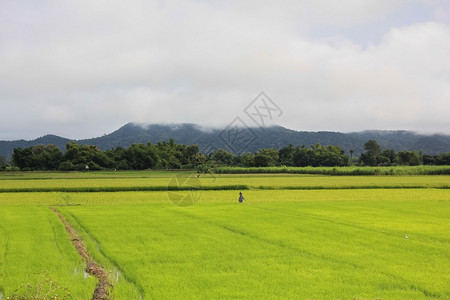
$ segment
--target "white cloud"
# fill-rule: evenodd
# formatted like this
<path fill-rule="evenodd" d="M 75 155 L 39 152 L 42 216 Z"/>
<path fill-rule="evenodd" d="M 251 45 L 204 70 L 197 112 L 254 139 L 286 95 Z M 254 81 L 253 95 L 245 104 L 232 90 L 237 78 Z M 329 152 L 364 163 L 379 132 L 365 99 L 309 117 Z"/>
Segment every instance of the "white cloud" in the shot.
<path fill-rule="evenodd" d="M 325 1 L 299 1 L 273 2 L 263 5 L 258 1 L 132 1 L 44 1 L 33 4 L 11 0 L 0 3 L 0 103 L 3 113 L 0 129 L 0 139 L 30 138 L 50 132 L 74 138 L 97 136 L 113 130 L 127 122 L 191 122 L 203 125 L 225 125 L 238 116 L 244 116 L 243 109 L 262 89 L 286 112 L 276 123 L 300 130 L 321 130 L 352 131 L 368 129 L 406 129 L 449 133 L 450 98 L 450 40 L 449 25 L 440 20 L 449 11 L 444 2 L 430 0 L 364 1 L 351 0 L 335 2 Z M 356 28 L 366 28 L 369 35 L 380 27 L 380 20 L 387 29 L 378 36 L 367 37 Z M 412 12 L 398 19 L 399 12 Z M 435 20 L 424 21 L 431 14 Z M 380 42 L 361 43 L 360 40 Z"/>

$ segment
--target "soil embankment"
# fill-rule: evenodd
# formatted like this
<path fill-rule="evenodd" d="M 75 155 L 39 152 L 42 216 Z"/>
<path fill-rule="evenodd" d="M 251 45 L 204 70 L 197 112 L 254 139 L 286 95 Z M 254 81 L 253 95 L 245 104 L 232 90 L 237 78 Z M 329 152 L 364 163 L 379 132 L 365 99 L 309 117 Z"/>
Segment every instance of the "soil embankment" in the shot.
<path fill-rule="evenodd" d="M 106 271 L 97 264 L 89 254 L 81 239 L 76 231 L 72 228 L 68 222 L 57 210 L 52 207 L 48 207 L 56 213 L 62 222 L 74 246 L 77 250 L 81 257 L 85 260 L 86 264 L 86 272 L 94 276 L 98 279 L 98 283 L 94 292 L 92 299 L 95 300 L 106 299 L 110 299 L 109 294 L 112 287 L 110 280 Z"/>

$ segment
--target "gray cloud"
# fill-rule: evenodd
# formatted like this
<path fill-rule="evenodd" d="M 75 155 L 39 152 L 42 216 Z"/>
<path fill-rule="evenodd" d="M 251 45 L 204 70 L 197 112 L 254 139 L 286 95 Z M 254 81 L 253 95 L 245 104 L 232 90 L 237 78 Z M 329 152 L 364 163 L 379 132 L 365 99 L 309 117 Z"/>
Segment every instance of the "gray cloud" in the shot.
<path fill-rule="evenodd" d="M 2 111 L 0 122 L 0 139 L 30 138 L 49 133 L 75 138 L 90 137 L 107 133 L 128 122 L 163 123 L 190 122 L 206 126 L 226 125 L 237 116 L 245 117 L 243 110 L 262 89 L 284 110 L 283 117 L 273 121 L 283 126 L 300 130 L 354 131 L 368 129 L 405 129 L 426 132 L 444 132 L 450 134 L 450 24 L 445 21 L 450 9 L 446 1 L 425 0 L 409 1 L 400 0 L 338 1 L 299 1 L 273 2 L 262 5 L 260 1 L 135 1 L 49 1 L 29 2 L 7 0 L 0 2 L 0 104 Z"/>

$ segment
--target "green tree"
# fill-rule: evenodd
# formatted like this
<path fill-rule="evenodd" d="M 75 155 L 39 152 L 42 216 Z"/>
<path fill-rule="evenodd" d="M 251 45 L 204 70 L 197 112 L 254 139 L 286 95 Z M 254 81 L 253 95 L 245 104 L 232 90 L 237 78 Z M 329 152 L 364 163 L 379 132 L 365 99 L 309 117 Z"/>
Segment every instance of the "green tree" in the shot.
<path fill-rule="evenodd" d="M 395 163 L 397 158 L 397 153 L 396 155 L 395 150 L 383 150 L 380 155 L 378 164 L 379 163 L 380 163 L 387 166 L 391 165 Z"/>
<path fill-rule="evenodd" d="M 14 165 L 21 169 L 29 168 L 30 164 L 30 160 L 32 153 L 31 148 L 25 148 L 17 147 L 19 148 L 14 148 L 12 158 L 13 165 Z"/>
<path fill-rule="evenodd" d="M 349 150 L 350 156 L 350 163 L 353 163 L 353 156 L 354 150 L 352 149 Z"/>
<path fill-rule="evenodd" d="M 265 167 L 266 166 L 274 166 L 278 164 L 279 158 L 279 152 L 273 148 L 267 148 L 265 149 L 261 149 L 257 150 L 254 154 L 254 162 L 255 166 Z"/>
<path fill-rule="evenodd" d="M 63 154 L 61 150 L 56 146 L 52 144 L 51 144 L 44 147 L 42 153 L 41 151 L 40 159 L 45 170 L 56 170 L 61 162 L 63 161 Z"/>
<path fill-rule="evenodd" d="M 23 170 L 56 170 L 58 166 L 61 162 L 63 158 L 62 153 L 59 148 L 54 145 L 36 145 L 23 149 L 19 147 L 14 149 L 12 158 L 14 165 L 18 167 Z"/>
<path fill-rule="evenodd" d="M 250 153 L 242 153 L 240 157 L 240 165 L 244 166 L 245 167 L 254 167 L 254 162 L 255 164 L 254 157 L 255 157 L 254 154 Z"/>
<path fill-rule="evenodd" d="M 446 152 L 448 153 L 443 153 L 435 157 L 434 161 L 436 165 L 450 165 L 450 152 Z"/>
<path fill-rule="evenodd" d="M 165 142 L 159 142 L 156 144 L 157 154 L 160 159 L 158 166 L 160 167 L 172 169 L 180 169 L 182 164 L 187 164 L 188 162 L 183 160 L 184 158 L 183 154 L 186 150 L 186 145 L 179 145 L 175 143 L 174 139 L 170 139 L 168 142 L 164 141 Z"/>
<path fill-rule="evenodd" d="M 225 150 L 221 149 L 215 151 L 210 154 L 210 157 L 219 164 L 226 165 L 232 165 L 233 163 L 233 154 L 230 153 Z"/>
<path fill-rule="evenodd" d="M 59 169 L 64 170 L 71 167 L 71 170 L 85 170 L 87 165 L 90 170 L 98 170 L 108 168 L 112 168 L 114 165 L 114 160 L 108 156 L 105 152 L 101 151 L 97 146 L 91 145 L 79 145 L 75 142 L 66 144 L 66 151 L 63 158 L 64 164 L 60 164 Z"/>
<path fill-rule="evenodd" d="M 113 168 L 119 170 L 125 170 L 132 169 L 131 164 L 127 159 L 126 154 L 126 149 L 125 149 L 121 147 L 117 147 L 112 149 L 105 151 L 105 153 L 109 159 L 113 162 Z"/>
<path fill-rule="evenodd" d="M 364 148 L 367 155 L 376 157 L 376 156 L 380 155 L 381 151 L 381 148 L 375 140 L 370 140 L 364 144 Z"/>
<path fill-rule="evenodd" d="M 301 167 L 309 166 L 313 166 L 315 164 L 314 151 L 304 146 L 300 147 L 297 147 L 293 155 L 293 160 L 294 166 Z"/>
<path fill-rule="evenodd" d="M 365 152 L 361 154 L 359 161 L 360 161 L 360 164 L 371 166 L 375 166 L 378 164 L 380 153 L 381 155 L 381 148 L 377 143 L 375 140 L 370 140 L 364 144 L 364 146 Z"/>
<path fill-rule="evenodd" d="M 2 167 L 7 165 L 8 163 L 6 157 L 2 155 L 0 155 L 0 166 L 2 166 Z"/>
<path fill-rule="evenodd" d="M 125 152 L 125 157 L 128 162 L 129 166 L 133 169 L 141 170 L 154 168 L 158 163 L 158 157 L 156 149 L 149 143 L 147 145 L 143 144 L 132 144 Z"/>
<path fill-rule="evenodd" d="M 435 164 L 435 156 L 431 155 L 426 155 L 425 153 L 422 158 L 424 166 L 425 165 L 431 165 Z"/>
<path fill-rule="evenodd" d="M 271 165 L 271 157 L 267 155 L 263 154 L 255 154 L 254 159 L 254 166 L 257 167 L 267 167 Z"/>
<path fill-rule="evenodd" d="M 196 157 L 199 152 L 199 146 L 195 144 L 196 145 L 190 145 L 186 146 L 185 150 L 183 154 L 183 162 L 186 164 L 198 164 L 197 159 L 201 157 Z"/>
<path fill-rule="evenodd" d="M 294 164 L 293 158 L 295 153 L 295 147 L 291 144 L 289 144 L 289 145 L 279 150 L 279 156 L 280 164 L 283 165 L 289 166 L 293 166 Z"/>
<path fill-rule="evenodd" d="M 420 160 L 419 156 L 416 152 L 412 151 L 400 151 L 398 154 L 398 156 L 399 164 L 404 165 L 414 166 L 420 164 Z"/>
<path fill-rule="evenodd" d="M 207 159 L 207 157 L 202 153 L 196 153 L 193 158 L 191 162 L 193 165 L 197 166 L 205 163 Z"/>

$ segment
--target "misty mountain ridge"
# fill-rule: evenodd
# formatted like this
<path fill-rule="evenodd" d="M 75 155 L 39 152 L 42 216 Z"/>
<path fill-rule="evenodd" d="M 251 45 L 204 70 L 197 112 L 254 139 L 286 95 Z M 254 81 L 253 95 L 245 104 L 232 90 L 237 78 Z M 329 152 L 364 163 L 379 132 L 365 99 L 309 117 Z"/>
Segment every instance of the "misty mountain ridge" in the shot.
<path fill-rule="evenodd" d="M 0 155 L 10 156 L 15 148 L 20 147 L 24 148 L 40 144 L 54 144 L 64 151 L 66 143 L 75 141 L 79 144 L 95 145 L 102 150 L 106 150 L 120 146 L 125 148 L 134 143 L 155 143 L 174 139 L 176 143 L 189 145 L 198 144 L 201 151 L 207 153 L 221 148 L 236 154 L 255 151 L 261 148 L 272 148 L 279 149 L 290 144 L 297 146 L 308 146 L 317 144 L 326 145 L 338 145 L 347 152 L 354 149 L 354 154 L 358 155 L 364 151 L 364 143 L 371 139 L 376 140 L 382 149 L 392 149 L 396 151 L 406 150 L 411 151 L 422 151 L 427 154 L 436 154 L 450 152 L 450 136 L 441 134 L 425 135 L 403 130 L 393 131 L 370 130 L 358 132 L 346 133 L 326 131 L 313 132 L 307 131 L 297 131 L 276 125 L 268 127 L 257 127 L 231 126 L 219 128 L 207 127 L 189 123 L 159 124 L 128 123 L 112 133 L 98 137 L 87 139 L 73 140 L 49 134 L 33 140 L 0 141 Z"/>

